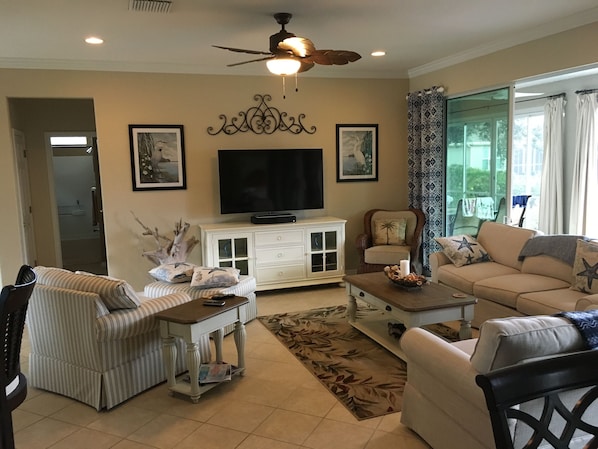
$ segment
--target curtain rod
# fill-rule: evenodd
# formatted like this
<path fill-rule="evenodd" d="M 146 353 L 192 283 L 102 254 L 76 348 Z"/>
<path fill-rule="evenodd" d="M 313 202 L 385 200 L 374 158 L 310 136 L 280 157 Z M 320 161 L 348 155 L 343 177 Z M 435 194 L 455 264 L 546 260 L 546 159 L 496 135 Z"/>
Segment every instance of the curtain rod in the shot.
<path fill-rule="evenodd" d="M 593 93 L 598 91 L 598 89 L 583 89 L 585 90 L 580 90 L 574 92 L 577 94 L 584 94 Z"/>
<path fill-rule="evenodd" d="M 443 93 L 444 91 L 444 87 L 442 86 L 434 86 L 431 88 L 425 89 L 418 91 L 414 92 L 410 92 L 407 96 L 406 94 L 406 100 L 410 99 L 409 98 L 409 95 L 414 94 L 418 94 L 419 97 L 423 94 L 430 94 L 436 92 Z"/>
<path fill-rule="evenodd" d="M 520 100 L 516 100 L 515 103 L 527 102 L 532 101 L 544 99 L 552 99 L 562 97 L 566 97 L 566 93 L 562 92 L 562 93 L 551 95 L 538 97 L 525 99 Z"/>

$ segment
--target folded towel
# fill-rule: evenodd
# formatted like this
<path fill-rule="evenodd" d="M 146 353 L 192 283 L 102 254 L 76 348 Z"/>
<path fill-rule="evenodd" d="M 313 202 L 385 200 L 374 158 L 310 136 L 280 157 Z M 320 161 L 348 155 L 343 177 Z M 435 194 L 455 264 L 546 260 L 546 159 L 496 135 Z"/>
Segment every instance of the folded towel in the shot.
<path fill-rule="evenodd" d="M 572 322 L 576 326 L 585 342 L 588 349 L 598 349 L 598 310 L 590 310 L 586 311 L 578 311 L 562 312 L 555 315 L 560 316 L 565 318 Z"/>
<path fill-rule="evenodd" d="M 512 197 L 512 203 L 513 207 L 517 206 L 524 207 L 527 205 L 528 199 L 532 196 L 530 195 L 516 195 Z"/>
<path fill-rule="evenodd" d="M 522 260 L 527 256 L 548 255 L 562 260 L 572 266 L 574 265 L 577 242 L 580 239 L 588 241 L 587 237 L 575 235 L 551 235 L 537 236 L 527 240 L 520 253 L 517 259 Z"/>

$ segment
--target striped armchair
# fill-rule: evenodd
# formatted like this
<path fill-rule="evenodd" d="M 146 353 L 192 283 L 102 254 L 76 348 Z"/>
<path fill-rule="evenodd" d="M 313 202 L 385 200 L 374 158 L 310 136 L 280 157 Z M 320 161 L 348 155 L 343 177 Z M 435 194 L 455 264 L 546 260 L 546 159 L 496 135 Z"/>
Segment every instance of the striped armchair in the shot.
<path fill-rule="evenodd" d="M 99 409 L 109 409 L 166 379 L 162 356 L 158 322 L 152 316 L 157 312 L 192 300 L 188 294 L 179 292 L 156 298 L 148 298 L 137 295 L 129 284 L 124 281 L 106 277 L 73 272 L 57 268 L 35 267 L 38 281 L 30 300 L 27 321 L 31 346 L 28 381 L 31 386 L 67 396 Z M 207 336 L 200 344 L 202 360 L 210 360 L 210 344 Z M 177 374 L 185 370 L 184 357 L 179 357 L 176 366 Z M 184 354 L 186 349 L 183 341 L 177 341 L 179 353 Z"/>

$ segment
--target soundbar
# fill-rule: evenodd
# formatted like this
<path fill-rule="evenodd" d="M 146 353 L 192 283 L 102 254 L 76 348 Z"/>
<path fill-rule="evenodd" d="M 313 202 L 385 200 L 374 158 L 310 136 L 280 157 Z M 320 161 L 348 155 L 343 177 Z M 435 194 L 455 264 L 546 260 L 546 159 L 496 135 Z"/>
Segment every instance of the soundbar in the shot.
<path fill-rule="evenodd" d="M 291 214 L 282 213 L 280 214 L 256 214 L 251 217 L 251 222 L 254 224 L 269 224 L 288 223 L 292 223 L 296 222 L 296 216 Z"/>

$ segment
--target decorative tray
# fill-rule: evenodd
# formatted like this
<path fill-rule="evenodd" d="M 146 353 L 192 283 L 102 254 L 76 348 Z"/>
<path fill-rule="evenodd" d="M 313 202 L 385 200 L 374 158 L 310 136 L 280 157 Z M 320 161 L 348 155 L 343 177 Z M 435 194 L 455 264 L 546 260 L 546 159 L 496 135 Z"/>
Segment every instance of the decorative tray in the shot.
<path fill-rule="evenodd" d="M 395 267 L 386 267 L 384 271 L 387 276 L 392 283 L 404 289 L 409 290 L 419 289 L 420 288 L 427 283 L 427 279 L 423 276 L 413 273 L 403 276 L 400 273 L 400 269 L 395 269 L 396 265 Z"/>

